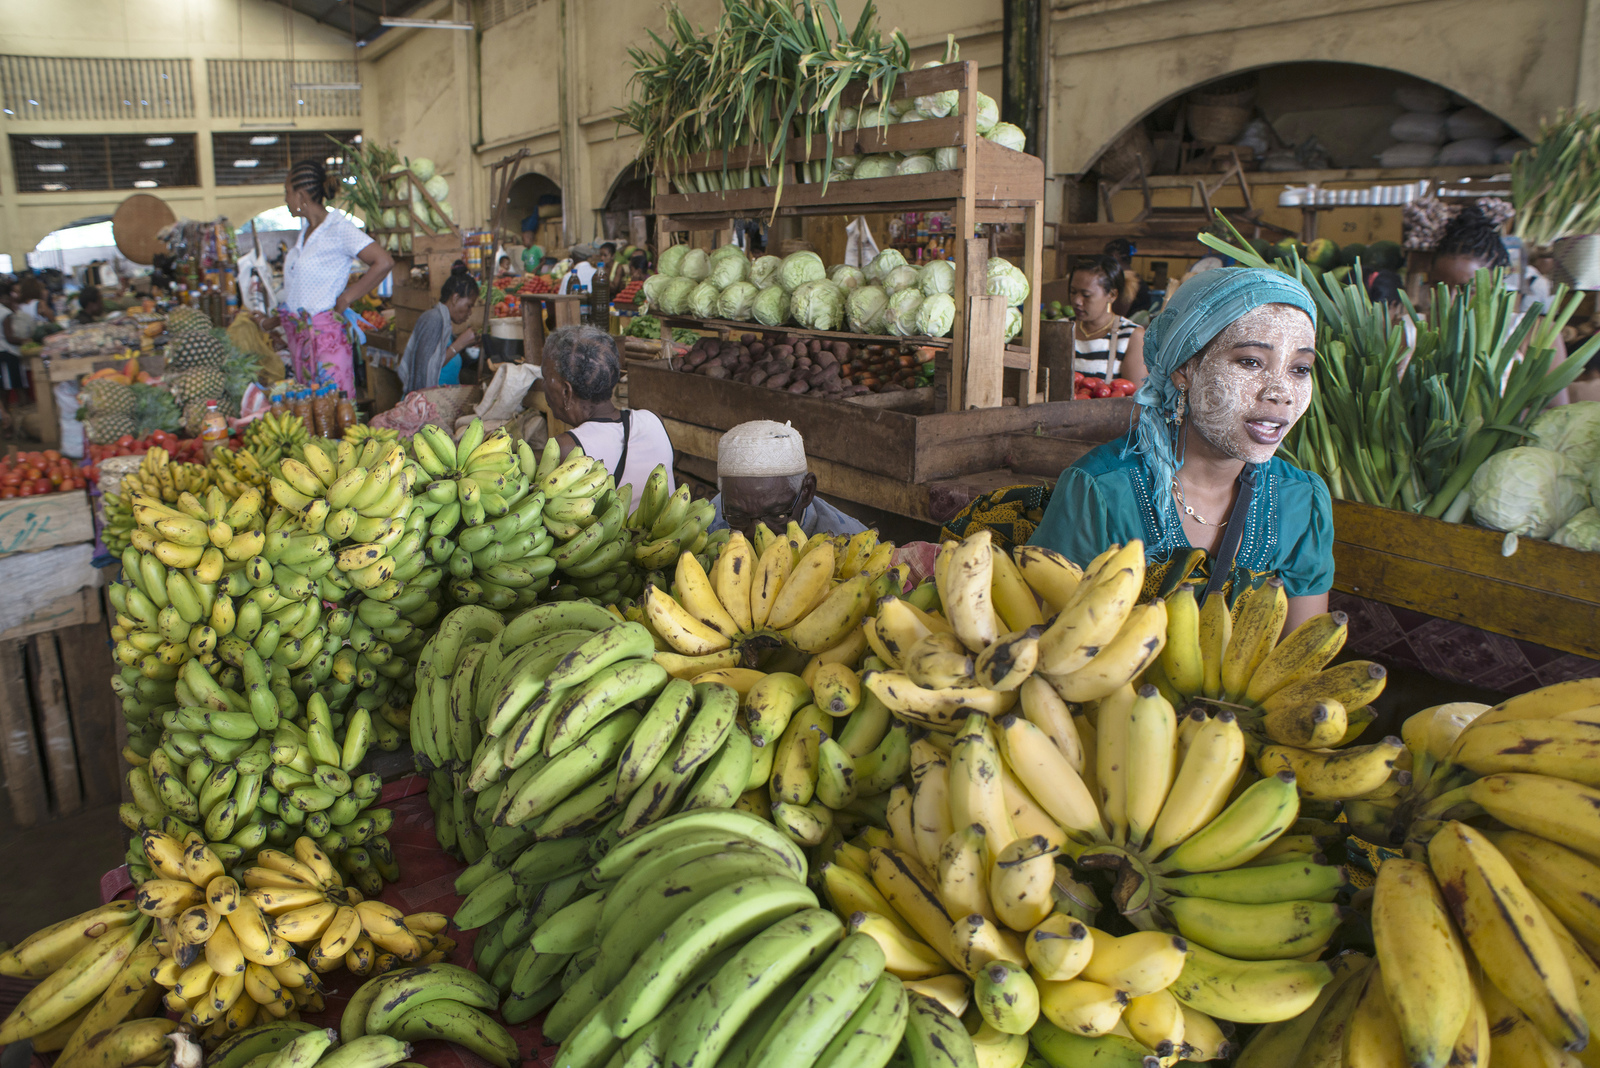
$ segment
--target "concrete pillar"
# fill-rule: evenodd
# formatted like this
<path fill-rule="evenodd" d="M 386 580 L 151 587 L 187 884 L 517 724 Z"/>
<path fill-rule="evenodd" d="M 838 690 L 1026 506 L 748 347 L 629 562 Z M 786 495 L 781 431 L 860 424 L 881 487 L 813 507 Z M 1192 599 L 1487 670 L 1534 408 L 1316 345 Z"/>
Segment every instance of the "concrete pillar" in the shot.
<path fill-rule="evenodd" d="M 1583 107 L 1600 107 L 1600 0 L 1584 0 L 1584 15 L 1576 93 L 1574 103 Z"/>

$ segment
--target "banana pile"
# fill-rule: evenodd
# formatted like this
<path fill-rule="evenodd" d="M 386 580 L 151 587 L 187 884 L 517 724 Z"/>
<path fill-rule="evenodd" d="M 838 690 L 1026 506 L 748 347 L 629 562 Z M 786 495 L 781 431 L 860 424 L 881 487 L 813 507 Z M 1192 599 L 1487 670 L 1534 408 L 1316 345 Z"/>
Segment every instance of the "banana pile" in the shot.
<path fill-rule="evenodd" d="M 1355 834 L 1407 854 L 1382 861 L 1370 907 L 1375 956 L 1342 974 L 1307 1013 L 1253 1039 L 1239 1063 L 1311 1063 L 1359 1065 L 1395 1062 L 1396 1050 L 1407 1064 L 1592 1064 L 1600 1047 L 1592 1037 L 1600 1022 L 1600 921 L 1594 904 L 1600 888 L 1600 836 L 1592 815 L 1600 805 L 1600 779 L 1592 765 L 1600 737 L 1600 680 L 1580 679 L 1520 695 L 1494 706 L 1459 703 L 1428 708 L 1409 718 L 1402 729 L 1414 775 L 1411 789 L 1381 800 L 1347 804 Z"/>
<path fill-rule="evenodd" d="M 441 934 L 448 919 L 438 913 L 408 916 L 345 885 L 330 859 L 308 837 L 295 840 L 292 854 L 265 848 L 234 879 L 198 835 L 181 842 L 159 832 L 145 832 L 143 849 L 156 866 L 157 878 L 142 883 L 135 899 L 140 912 L 158 921 L 154 943 L 162 958 L 154 969 L 154 981 L 167 990 L 164 1006 L 213 1043 L 262 1021 L 285 1018 L 300 1010 L 319 1012 L 325 1003 L 319 974 L 344 966 L 359 976 L 394 969 L 403 963 L 440 961 L 455 944 Z"/>
<path fill-rule="evenodd" d="M 30 1038 L 37 1052 L 61 1051 L 60 1063 L 80 1064 L 79 1054 L 96 1034 L 154 1013 L 162 995 L 150 976 L 160 957 L 149 937 L 150 921 L 129 902 L 113 902 L 42 929 L 0 955 L 0 974 L 37 983 L 0 1025 L 0 1044 Z M 141 1059 L 166 1052 L 165 1036 L 177 1026 L 164 1020 L 161 1026 L 140 1028 L 137 1039 L 131 1032 L 122 1036 L 128 1049 L 137 1049 Z M 113 1067 L 140 1061 L 107 1058 Z"/>
<path fill-rule="evenodd" d="M 269 483 L 270 469 L 262 463 L 255 453 L 245 449 L 217 448 L 212 451 L 207 467 L 215 484 L 231 497 L 237 497 L 249 487 L 265 490 Z"/>
<path fill-rule="evenodd" d="M 347 1035 L 341 1043 L 338 1032 L 295 1020 L 284 1019 L 263 1024 L 233 1035 L 215 1048 L 204 1060 L 208 1068 L 245 1068 L 248 1064 L 260 1068 L 384 1068 L 405 1063 L 412 1054 L 412 1046 L 401 1039 L 384 1035 L 371 1035 L 352 1038 Z"/>
<path fill-rule="evenodd" d="M 974 1063 L 971 1041 L 957 1019 L 928 998 L 908 997 L 900 980 L 884 971 L 884 954 L 871 936 L 846 932 L 843 923 L 822 907 L 806 884 L 807 862 L 795 846 L 760 818 L 732 811 L 698 811 L 669 818 L 621 841 L 587 872 L 591 889 L 536 925 L 515 969 L 513 991 L 550 1004 L 542 1029 L 547 1039 L 561 1042 L 556 1064 L 597 1067 L 615 1059 L 624 1064 L 738 1064 L 761 1068 L 802 1064 L 884 1065 L 903 1043 L 920 1051 L 909 1063 L 933 1064 L 935 1050 L 944 1047 L 947 1064 Z"/>
<path fill-rule="evenodd" d="M 250 453 L 259 469 L 270 469 L 285 457 L 297 455 L 299 449 L 310 440 L 309 430 L 301 418 L 291 413 L 274 413 L 268 412 L 248 425 L 241 436 L 241 453 Z"/>
<path fill-rule="evenodd" d="M 707 549 L 706 529 L 714 518 L 714 505 L 708 500 L 693 502 L 687 484 L 668 494 L 669 473 L 664 465 L 658 465 L 648 477 L 638 505 L 626 518 L 626 527 L 635 537 L 634 554 L 636 565 L 647 572 L 660 572 L 674 563 L 684 551 L 700 554 Z"/>
<path fill-rule="evenodd" d="M 673 677 L 653 659 L 654 643 L 648 629 L 587 601 L 541 604 L 507 620 L 482 605 L 461 606 L 448 614 L 419 657 L 418 692 L 411 714 L 412 743 L 420 766 L 431 772 L 429 792 L 442 845 L 498 876 L 478 890 L 469 915 L 487 898 L 498 904 L 478 924 L 511 907 L 515 899 L 507 867 L 530 843 L 569 838 L 615 840 L 682 808 L 730 808 L 750 785 L 754 745 L 736 721 L 738 693 L 710 678 L 696 685 Z"/>
<path fill-rule="evenodd" d="M 499 992 L 480 975 L 453 964 L 439 962 L 398 970 L 371 979 L 353 993 L 341 1017 L 340 1034 L 347 1045 L 376 1035 L 406 1042 L 444 1040 L 465 1048 L 499 1068 L 510 1068 L 519 1057 L 518 1046 L 502 1025 L 486 1014 L 499 1006 Z"/>
<path fill-rule="evenodd" d="M 181 494 L 187 493 L 195 497 L 205 494 L 212 482 L 207 468 L 187 463 L 173 463 L 165 449 L 155 445 L 146 452 L 137 469 L 124 477 L 117 492 L 103 493 L 101 506 L 104 525 L 100 536 L 110 553 L 121 555 L 129 544 L 132 533 L 138 525 L 134 514 L 133 497 L 140 495 L 170 504 L 178 502 Z"/>

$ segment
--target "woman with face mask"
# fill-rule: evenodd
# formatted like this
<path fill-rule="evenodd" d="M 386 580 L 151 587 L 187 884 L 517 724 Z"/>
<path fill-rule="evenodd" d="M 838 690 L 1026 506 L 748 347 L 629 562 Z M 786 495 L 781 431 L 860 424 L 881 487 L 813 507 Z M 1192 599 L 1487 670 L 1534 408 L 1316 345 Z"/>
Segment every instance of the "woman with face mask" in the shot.
<path fill-rule="evenodd" d="M 1325 610 L 1333 576 L 1331 502 L 1323 480 L 1274 456 L 1309 404 L 1312 396 L 1316 311 L 1310 293 L 1293 278 L 1273 270 L 1217 269 L 1192 278 L 1150 325 L 1143 350 L 1148 377 L 1134 398 L 1142 405 L 1131 433 L 1095 449 L 1063 472 L 1031 543 L 1056 549 L 1082 567 L 1112 544 L 1143 539 L 1149 566 L 1145 596 L 1173 588 L 1186 577 L 1205 581 L 1205 592 L 1226 592 L 1274 574 L 1283 581 L 1289 600 L 1288 629 Z"/>

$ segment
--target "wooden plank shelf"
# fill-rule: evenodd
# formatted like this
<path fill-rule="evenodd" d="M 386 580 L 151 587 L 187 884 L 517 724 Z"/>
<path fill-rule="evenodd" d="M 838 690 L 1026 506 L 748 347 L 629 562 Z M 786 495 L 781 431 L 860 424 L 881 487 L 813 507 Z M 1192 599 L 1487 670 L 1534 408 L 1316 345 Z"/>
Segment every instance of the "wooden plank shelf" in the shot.
<path fill-rule="evenodd" d="M 689 317 L 657 314 L 663 323 L 693 329 L 700 329 L 718 333 L 792 334 L 798 337 L 810 337 L 864 344 L 903 344 L 944 349 L 951 348 L 952 338 L 945 337 L 906 336 L 861 334 L 844 331 L 822 331 L 792 325 L 770 326 L 754 322 Z"/>
<path fill-rule="evenodd" d="M 1370 599 L 1586 657 L 1600 658 L 1600 553 L 1582 551 L 1531 538 L 1521 538 L 1512 556 L 1501 555 L 1505 534 L 1353 502 L 1333 501 L 1335 588 Z"/>
<path fill-rule="evenodd" d="M 940 358 L 934 384 L 947 412 L 1033 406 L 1046 400 L 1039 379 L 1038 293 L 1042 255 L 1044 173 L 1041 159 L 984 140 L 977 133 L 977 67 L 962 61 L 900 75 L 887 97 L 889 101 L 954 90 L 958 103 L 949 118 L 859 128 L 834 134 L 830 144 L 835 154 L 860 155 L 878 151 L 917 151 L 945 147 L 955 149 L 954 170 L 815 183 L 800 181 L 809 161 L 825 157 L 831 141 L 826 134 L 787 140 L 782 184 L 708 192 L 668 192 L 684 175 L 739 170 L 741 180 L 772 180 L 770 175 L 745 174 L 746 168 L 767 171 L 776 154 L 764 145 L 748 145 L 657 165 L 654 207 L 663 253 L 677 232 L 723 229 L 735 218 L 771 218 L 777 215 L 851 215 L 871 212 L 950 211 L 955 233 L 963 237 L 953 255 L 956 312 L 948 345 Z M 1008 223 L 1023 226 L 1022 269 L 1030 284 L 1030 298 L 1022 309 L 1022 329 L 1013 346 L 1002 337 L 1008 311 L 1002 298 L 986 294 L 987 240 L 971 238 L 977 226 Z M 847 104 L 882 104 L 880 93 L 859 84 L 846 87 L 840 98 Z M 717 325 L 713 329 L 750 329 L 747 325 Z M 829 332 L 816 336 L 861 338 Z"/>

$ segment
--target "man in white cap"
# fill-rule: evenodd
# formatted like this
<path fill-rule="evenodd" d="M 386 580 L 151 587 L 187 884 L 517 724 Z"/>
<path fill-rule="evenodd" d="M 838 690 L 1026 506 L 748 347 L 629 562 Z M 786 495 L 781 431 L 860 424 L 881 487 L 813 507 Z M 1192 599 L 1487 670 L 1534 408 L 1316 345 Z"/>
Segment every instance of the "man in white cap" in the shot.
<path fill-rule="evenodd" d="M 710 530 L 731 527 L 751 537 L 760 522 L 775 532 L 782 532 L 791 520 L 798 523 L 808 537 L 819 532 L 837 535 L 852 535 L 866 529 L 864 525 L 816 497 L 816 476 L 809 471 L 801 435 L 790 424 L 758 419 L 738 425 L 720 437 L 718 449 L 718 494 L 714 499 L 716 514 Z"/>

